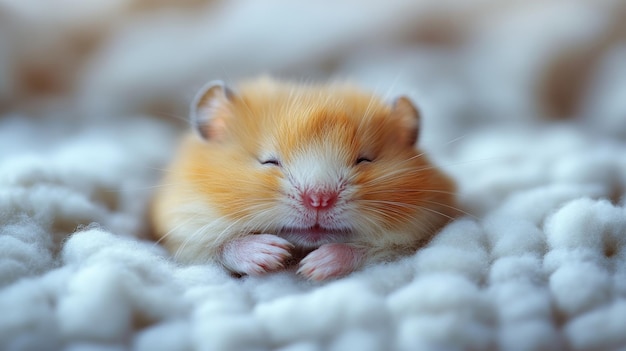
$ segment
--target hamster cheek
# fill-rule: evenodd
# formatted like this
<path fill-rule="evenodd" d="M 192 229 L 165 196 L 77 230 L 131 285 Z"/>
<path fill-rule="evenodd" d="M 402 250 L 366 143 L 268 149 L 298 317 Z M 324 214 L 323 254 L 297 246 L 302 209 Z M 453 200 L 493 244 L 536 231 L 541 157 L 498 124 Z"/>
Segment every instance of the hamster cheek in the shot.
<path fill-rule="evenodd" d="M 291 243 L 277 236 L 269 234 L 259 234 L 255 235 L 250 235 L 233 240 L 223 245 L 221 252 L 221 262 L 225 267 L 234 272 L 250 275 L 260 275 L 283 268 L 286 260 L 292 257 L 290 252 L 294 247 Z"/>
<path fill-rule="evenodd" d="M 308 254 L 300 263 L 300 267 L 298 273 L 311 280 L 319 281 L 331 278 L 341 277 L 359 268 L 365 260 L 366 250 L 348 244 L 336 243 L 331 244 L 325 244 Z"/>

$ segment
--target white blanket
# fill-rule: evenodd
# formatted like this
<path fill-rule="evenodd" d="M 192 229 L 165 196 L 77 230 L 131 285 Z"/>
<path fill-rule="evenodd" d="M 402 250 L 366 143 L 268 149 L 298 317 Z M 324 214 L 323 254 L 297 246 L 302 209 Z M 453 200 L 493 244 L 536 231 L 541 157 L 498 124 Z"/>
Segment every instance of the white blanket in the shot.
<path fill-rule="evenodd" d="M 127 4 L 141 1 L 94 2 L 93 8 L 62 0 L 72 11 L 41 9 L 19 1 L 0 1 L 0 9 L 22 21 L 0 36 L 0 49 L 9 47 L 24 58 L 0 62 L 0 90 L 7 103 L 0 120 L 0 350 L 487 350 L 614 350 L 626 348 L 626 53 L 624 41 L 604 48 L 575 114 L 557 122 L 546 117 L 535 91 L 546 64 L 566 42 L 593 42 L 600 23 L 612 12 L 610 2 L 600 2 L 591 12 L 584 2 L 533 4 L 491 15 L 489 26 L 481 20 L 462 28 L 475 30 L 462 44 L 427 44 L 411 41 L 414 21 L 448 10 L 454 16 L 485 4 L 484 0 L 446 10 L 428 2 L 390 1 L 386 6 L 362 5 L 361 16 L 345 5 L 302 5 L 275 0 L 262 5 L 245 2 L 203 6 L 187 0 L 181 9 L 160 8 L 146 14 L 129 13 Z M 233 278 L 213 265 L 183 266 L 173 262 L 162 248 L 146 239 L 146 202 L 176 144 L 181 125 L 155 111 L 155 102 L 164 102 L 157 110 L 181 116 L 195 88 L 205 80 L 217 78 L 233 79 L 265 71 L 301 78 L 348 77 L 384 95 L 409 93 L 424 112 L 421 143 L 460 184 L 459 200 L 468 214 L 448 225 L 424 248 L 395 262 L 370 266 L 343 279 L 311 284 L 289 271 L 258 277 Z M 101 34 L 97 49 L 86 58 L 48 48 L 51 56 L 80 64 L 80 74 L 52 78 L 69 84 L 44 98 L 23 87 L 19 71 L 41 47 L 51 47 L 87 27 Z M 32 43 L 20 41 L 35 33 L 39 38 Z M 56 69 L 77 70 L 62 63 Z"/>

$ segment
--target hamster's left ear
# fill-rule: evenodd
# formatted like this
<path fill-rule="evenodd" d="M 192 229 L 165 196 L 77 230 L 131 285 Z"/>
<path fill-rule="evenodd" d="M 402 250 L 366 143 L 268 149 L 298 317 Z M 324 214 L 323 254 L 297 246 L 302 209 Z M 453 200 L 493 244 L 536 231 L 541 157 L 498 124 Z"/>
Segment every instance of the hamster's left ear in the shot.
<path fill-rule="evenodd" d="M 396 98 L 392 106 L 392 115 L 400 121 L 402 129 L 401 131 L 401 140 L 406 144 L 414 146 L 419 137 L 421 122 L 421 117 L 420 113 L 407 96 L 401 96 Z"/>
<path fill-rule="evenodd" d="M 193 128 L 203 139 L 219 141 L 223 140 L 226 134 L 227 125 L 226 121 L 232 113 L 232 100 L 234 95 L 232 91 L 227 87 L 223 81 L 216 80 L 208 83 L 197 93 L 191 105 L 190 119 Z"/>

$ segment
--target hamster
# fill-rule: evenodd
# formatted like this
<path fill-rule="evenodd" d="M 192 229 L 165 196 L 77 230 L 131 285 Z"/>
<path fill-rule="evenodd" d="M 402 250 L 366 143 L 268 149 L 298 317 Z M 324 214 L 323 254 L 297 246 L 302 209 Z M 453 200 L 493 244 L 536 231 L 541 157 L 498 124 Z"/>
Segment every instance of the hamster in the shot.
<path fill-rule="evenodd" d="M 263 77 L 240 84 L 235 92 L 219 81 L 209 83 L 198 93 L 191 106 L 192 131 L 183 140 L 181 146 L 154 197 L 151 214 L 156 237 L 178 261 L 186 263 L 217 262 L 230 271 L 242 275 L 258 275 L 279 270 L 296 260 L 298 274 L 315 281 L 344 276 L 369 263 L 389 260 L 414 252 L 458 213 L 455 206 L 455 184 L 416 147 L 420 128 L 421 115 L 407 97 L 400 97 L 390 103 L 348 84 L 299 85 Z M 305 252 L 300 261 L 296 252 Z"/>

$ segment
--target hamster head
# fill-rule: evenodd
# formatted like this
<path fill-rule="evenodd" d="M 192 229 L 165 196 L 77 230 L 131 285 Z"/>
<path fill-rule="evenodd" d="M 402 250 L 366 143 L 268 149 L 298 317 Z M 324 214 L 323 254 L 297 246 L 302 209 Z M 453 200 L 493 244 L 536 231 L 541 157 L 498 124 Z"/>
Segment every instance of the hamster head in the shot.
<path fill-rule="evenodd" d="M 230 220 L 233 231 L 276 234 L 301 247 L 315 247 L 325 243 L 385 240 L 379 237 L 390 231 L 407 231 L 418 226 L 426 230 L 436 226 L 446 214 L 432 209 L 434 203 L 445 203 L 451 195 L 451 184 L 414 145 L 419 137 L 420 114 L 405 96 L 389 104 L 372 95 L 347 85 L 315 86 L 299 86 L 274 81 L 266 78 L 241 85 L 236 93 L 219 82 L 210 83 L 199 93 L 194 102 L 191 119 L 197 136 L 188 141 L 189 162 L 185 164 L 185 175 L 194 187 L 195 195 L 219 216 Z"/>

